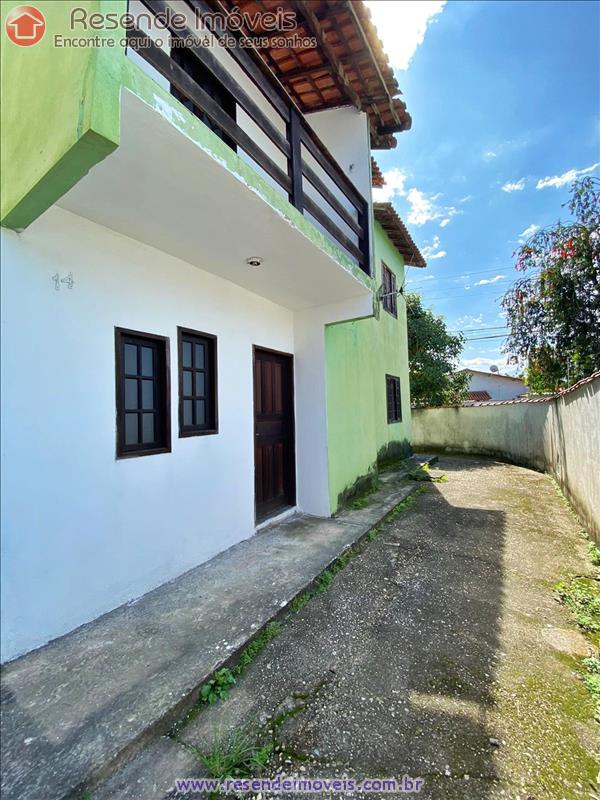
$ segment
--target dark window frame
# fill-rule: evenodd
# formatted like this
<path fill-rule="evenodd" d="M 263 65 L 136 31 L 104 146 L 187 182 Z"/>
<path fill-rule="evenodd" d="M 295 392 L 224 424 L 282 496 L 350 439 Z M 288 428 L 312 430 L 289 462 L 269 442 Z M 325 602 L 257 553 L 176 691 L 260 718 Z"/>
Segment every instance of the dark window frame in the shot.
<path fill-rule="evenodd" d="M 400 378 L 397 376 L 386 374 L 386 396 L 387 420 L 388 424 L 402 422 L 402 398 Z"/>
<path fill-rule="evenodd" d="M 115 326 L 115 371 L 116 405 L 116 459 L 123 459 L 153 455 L 171 452 L 171 409 L 170 386 L 170 339 L 166 337 L 150 333 Z M 160 414 L 161 431 L 160 444 L 155 447 L 134 447 L 125 444 L 125 368 L 123 356 L 123 346 L 128 338 L 135 340 L 146 340 L 163 353 L 159 365 L 161 374 L 156 378 L 161 389 L 157 414 Z"/>
<path fill-rule="evenodd" d="M 397 279 L 395 274 L 382 260 L 382 270 L 383 300 L 383 308 L 396 319 L 398 317 L 397 304 Z"/>
<path fill-rule="evenodd" d="M 185 327 L 178 326 L 177 330 L 178 348 L 178 381 L 179 391 L 178 406 L 179 438 L 185 438 L 197 436 L 214 435 L 219 433 L 218 416 L 218 344 L 216 335 Z M 204 396 L 205 402 L 208 397 L 208 411 L 210 418 L 205 426 L 184 426 L 183 402 L 187 397 L 183 390 L 184 373 L 183 356 L 183 343 L 186 336 L 195 341 L 199 340 L 208 345 L 208 351 L 209 364 L 205 372 L 210 382 Z M 188 399 L 196 398 L 195 394 Z"/>

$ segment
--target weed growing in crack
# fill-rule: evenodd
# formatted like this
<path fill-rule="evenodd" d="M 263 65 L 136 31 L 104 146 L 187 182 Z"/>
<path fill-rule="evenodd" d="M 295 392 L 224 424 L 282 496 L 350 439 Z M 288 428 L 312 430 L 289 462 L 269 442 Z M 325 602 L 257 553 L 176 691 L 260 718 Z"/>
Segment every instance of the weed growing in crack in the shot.
<path fill-rule="evenodd" d="M 215 736 L 211 749 L 206 752 L 184 742 L 180 742 L 197 757 L 211 777 L 221 780 L 228 778 L 239 778 L 250 777 L 261 773 L 266 766 L 271 756 L 273 748 L 271 743 L 261 744 L 251 738 L 247 733 L 237 732 L 230 736 L 223 738 Z"/>
<path fill-rule="evenodd" d="M 265 628 L 242 652 L 237 665 L 234 670 L 236 675 L 240 675 L 254 660 L 270 641 L 277 637 L 281 632 L 282 628 L 281 623 L 274 621 L 268 624 Z"/>
<path fill-rule="evenodd" d="M 227 668 L 223 668 L 216 671 L 210 679 L 201 686 L 199 699 L 200 703 L 213 704 L 220 700 L 228 697 L 230 687 L 236 683 L 235 678 L 232 672 Z"/>

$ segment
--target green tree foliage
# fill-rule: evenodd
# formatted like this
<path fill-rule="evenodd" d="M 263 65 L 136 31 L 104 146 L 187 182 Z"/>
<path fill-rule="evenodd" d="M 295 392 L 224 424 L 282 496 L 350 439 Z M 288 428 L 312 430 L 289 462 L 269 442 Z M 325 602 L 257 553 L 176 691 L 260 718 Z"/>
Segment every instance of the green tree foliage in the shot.
<path fill-rule="evenodd" d="M 457 360 L 463 348 L 464 340 L 463 335 L 452 335 L 448 333 L 443 317 L 434 315 L 431 311 L 423 308 L 420 295 L 410 294 L 406 295 L 407 314 L 409 362 L 411 389 L 411 401 L 418 406 L 459 405 L 468 393 L 469 376 L 465 373 L 456 373 Z"/>
<path fill-rule="evenodd" d="M 574 220 L 566 224 L 560 222 L 536 233 L 516 251 L 516 270 L 525 274 L 505 293 L 502 304 L 507 314 L 509 334 L 505 348 L 513 363 L 527 363 L 526 381 L 531 390 L 539 393 L 552 392 L 575 382 L 600 368 L 600 181 L 595 178 L 586 178 L 573 184 L 568 207 Z"/>

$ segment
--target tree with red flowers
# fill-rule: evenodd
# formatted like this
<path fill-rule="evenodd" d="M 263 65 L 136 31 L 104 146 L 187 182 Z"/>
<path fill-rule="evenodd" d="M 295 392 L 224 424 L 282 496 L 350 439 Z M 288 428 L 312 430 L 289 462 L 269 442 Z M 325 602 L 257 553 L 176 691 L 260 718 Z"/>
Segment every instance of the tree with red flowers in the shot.
<path fill-rule="evenodd" d="M 535 233 L 516 253 L 516 270 L 523 274 L 504 295 L 502 304 L 507 314 L 509 333 L 505 349 L 513 363 L 526 363 L 526 381 L 530 389 L 537 393 L 554 392 L 600 369 L 600 179 L 586 178 L 573 184 L 568 205 L 574 220 L 565 224 L 561 222 Z"/>

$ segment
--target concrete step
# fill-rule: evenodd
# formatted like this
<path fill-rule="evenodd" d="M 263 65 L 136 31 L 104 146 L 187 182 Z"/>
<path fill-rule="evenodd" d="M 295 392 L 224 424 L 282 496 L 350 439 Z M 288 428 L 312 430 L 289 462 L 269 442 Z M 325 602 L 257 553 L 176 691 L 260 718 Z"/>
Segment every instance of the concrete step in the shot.
<path fill-rule="evenodd" d="M 199 686 L 218 668 L 234 663 L 241 649 L 300 594 L 348 547 L 360 539 L 417 486 L 404 480 L 407 471 L 434 458 L 421 456 L 410 460 L 401 471 L 387 473 L 382 489 L 371 495 L 366 509 L 348 509 L 331 519 L 300 516 L 274 526 L 224 552 L 182 576 L 27 655 L 4 666 L 2 673 L 2 798 L 36 800 L 59 800 L 78 797 L 104 780 L 160 736 L 196 704 Z"/>

